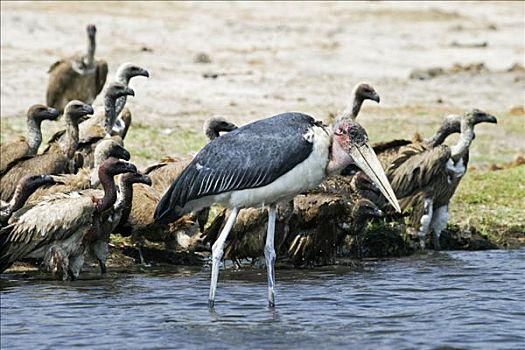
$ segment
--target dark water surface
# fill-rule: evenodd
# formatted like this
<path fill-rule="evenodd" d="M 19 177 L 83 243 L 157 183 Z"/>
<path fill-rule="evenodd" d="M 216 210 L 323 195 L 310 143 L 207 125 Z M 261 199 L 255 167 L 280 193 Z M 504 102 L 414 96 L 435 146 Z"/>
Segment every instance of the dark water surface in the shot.
<path fill-rule="evenodd" d="M 1 349 L 59 349 L 80 347 L 114 349 L 179 348 L 306 349 L 432 349 L 441 346 L 474 349 L 525 349 L 525 249 L 508 251 L 501 250 L 474 252 L 439 252 L 405 258 L 366 262 L 360 271 L 338 266 L 308 270 L 277 270 L 277 307 L 274 311 L 266 307 L 266 277 L 264 270 L 223 271 L 220 277 L 215 313 L 207 309 L 209 270 L 178 268 L 159 270 L 149 269 L 144 273 L 110 273 L 103 280 L 94 275 L 83 275 L 84 280 L 64 283 L 47 280 L 47 276 L 38 274 L 28 277 L 12 274 L 3 275 L 0 281 L 1 297 Z"/>

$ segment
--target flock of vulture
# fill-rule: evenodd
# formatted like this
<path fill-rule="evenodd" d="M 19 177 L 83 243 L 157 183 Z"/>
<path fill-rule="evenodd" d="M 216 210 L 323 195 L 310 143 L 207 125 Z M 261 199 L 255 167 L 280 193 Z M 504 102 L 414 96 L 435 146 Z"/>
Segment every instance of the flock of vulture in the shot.
<path fill-rule="evenodd" d="M 39 259 L 44 267 L 62 280 L 78 278 L 87 255 L 94 257 L 105 273 L 110 234 L 128 236 L 139 249 L 146 241 L 162 243 L 169 249 L 212 251 L 213 263 L 211 303 L 214 299 L 218 265 L 223 256 L 238 262 L 242 258 L 258 258 L 264 253 L 268 267 L 269 288 L 273 286 L 273 265 L 276 255 L 297 265 L 329 264 L 338 255 L 366 257 L 366 249 L 363 244 L 369 221 L 384 216 L 400 221 L 399 211 L 407 213 L 408 229 L 423 250 L 427 245 L 440 250 L 439 238 L 448 221 L 448 205 L 467 168 L 475 126 L 480 123 L 496 123 L 496 117 L 477 109 L 458 115 L 448 115 L 434 135 L 418 141 L 398 140 L 369 146 L 366 131 L 355 121 L 365 100 L 380 101 L 380 97 L 369 84 L 358 84 L 354 90 L 351 104 L 328 126 L 302 113 L 285 113 L 240 127 L 220 118 L 212 118 L 203 126 L 209 143 L 194 157 L 173 158 L 169 157 L 140 171 L 129 161 L 130 156 L 123 143 L 131 123 L 131 112 L 125 106 L 127 97 L 135 95 L 128 82 L 136 76 L 149 77 L 148 70 L 127 62 L 119 67 L 114 81 L 105 85 L 109 67 L 105 61 L 95 59 L 95 25 L 88 25 L 88 53 L 61 60 L 50 66 L 46 105 L 34 105 L 27 111 L 27 136 L 1 145 L 0 172 L 1 207 L 0 226 L 0 273 L 17 261 L 28 258 Z M 41 125 L 45 120 L 56 121 L 61 114 L 67 128 L 52 136 L 43 152 L 37 153 L 42 142 Z M 217 203 L 225 208 L 208 223 L 210 206 Z M 104 107 L 95 111 L 90 105 L 102 91 Z M 461 133 L 458 142 L 450 147 L 443 142 L 453 133 Z"/>

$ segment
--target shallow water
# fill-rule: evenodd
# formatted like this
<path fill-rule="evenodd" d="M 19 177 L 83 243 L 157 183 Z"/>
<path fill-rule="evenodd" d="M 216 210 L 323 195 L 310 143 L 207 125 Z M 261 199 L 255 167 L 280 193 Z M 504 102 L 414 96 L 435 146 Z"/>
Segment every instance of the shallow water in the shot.
<path fill-rule="evenodd" d="M 277 306 L 274 311 L 266 307 L 266 278 L 264 270 L 222 271 L 219 282 L 216 310 L 211 313 L 207 307 L 209 270 L 182 268 L 148 269 L 146 273 L 110 273 L 104 280 L 95 275 L 84 275 L 83 280 L 65 283 L 48 280 L 46 275 L 23 276 L 14 274 L 3 275 L 0 281 L 1 297 L 1 346 L 5 349 L 23 349 L 87 347 L 139 349 L 152 348 L 222 348 L 374 349 L 391 348 L 430 349 L 442 346 L 476 349 L 523 349 L 525 345 L 525 249 L 508 251 L 501 250 L 472 252 L 439 252 L 405 258 L 366 262 L 360 271 L 338 266 L 307 270 L 277 270 Z"/>

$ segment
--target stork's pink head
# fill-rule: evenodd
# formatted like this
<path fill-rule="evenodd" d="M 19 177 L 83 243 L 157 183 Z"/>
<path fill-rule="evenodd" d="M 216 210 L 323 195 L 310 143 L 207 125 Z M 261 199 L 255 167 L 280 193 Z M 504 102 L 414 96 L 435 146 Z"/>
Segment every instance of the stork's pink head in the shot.
<path fill-rule="evenodd" d="M 359 167 L 372 181 L 393 206 L 396 210 L 400 212 L 400 208 L 393 190 L 377 157 L 373 149 L 368 144 L 368 136 L 364 128 L 359 124 L 352 120 L 344 120 L 335 125 L 334 129 L 332 151 L 333 153 L 332 158 L 334 162 L 341 164 L 341 159 L 347 159 L 343 161 L 349 163 L 353 163 Z"/>
<path fill-rule="evenodd" d="M 349 147 L 362 146 L 368 142 L 368 136 L 365 129 L 361 125 L 356 122 L 352 120 L 343 120 L 335 126 L 334 137 L 341 146 L 341 147 L 347 151 L 351 148 Z"/>

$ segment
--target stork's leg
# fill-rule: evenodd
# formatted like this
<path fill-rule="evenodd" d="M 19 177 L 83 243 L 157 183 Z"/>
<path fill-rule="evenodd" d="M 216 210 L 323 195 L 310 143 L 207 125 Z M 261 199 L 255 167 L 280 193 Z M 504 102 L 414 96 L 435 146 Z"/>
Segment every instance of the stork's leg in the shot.
<path fill-rule="evenodd" d="M 446 228 L 448 221 L 448 205 L 444 205 L 436 209 L 432 218 L 431 226 L 433 233 L 433 244 L 436 251 L 441 249 L 439 240 L 441 232 Z"/>
<path fill-rule="evenodd" d="M 266 242 L 264 251 L 266 263 L 268 278 L 268 299 L 270 308 L 275 306 L 274 286 L 275 280 L 275 271 L 274 266 L 276 258 L 276 255 L 274 247 L 275 225 L 276 215 L 276 204 L 271 204 L 268 209 L 268 224 Z"/>
<path fill-rule="evenodd" d="M 420 220 L 420 225 L 417 232 L 417 235 L 419 239 L 421 249 L 425 249 L 425 240 L 428 234 L 433 214 L 433 202 L 432 198 L 425 198 L 424 203 L 424 213 Z"/>
<path fill-rule="evenodd" d="M 214 306 L 216 289 L 217 285 L 220 263 L 224 253 L 224 245 L 229 233 L 235 222 L 238 212 L 238 208 L 233 208 L 227 221 L 226 224 L 215 242 L 212 247 L 212 272 L 210 286 L 208 305 L 212 309 Z"/>

